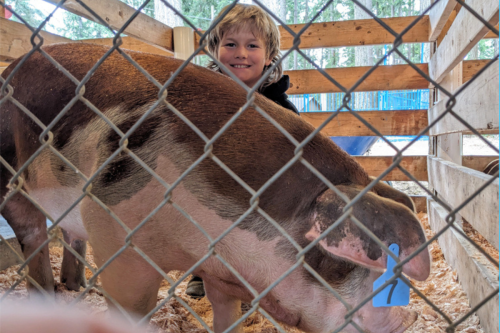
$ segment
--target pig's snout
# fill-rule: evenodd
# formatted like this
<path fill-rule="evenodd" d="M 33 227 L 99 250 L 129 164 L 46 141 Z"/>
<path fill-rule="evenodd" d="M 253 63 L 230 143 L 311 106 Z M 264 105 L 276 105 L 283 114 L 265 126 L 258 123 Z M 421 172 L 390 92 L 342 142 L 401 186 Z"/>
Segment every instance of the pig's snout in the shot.
<path fill-rule="evenodd" d="M 403 265 L 403 272 L 414 279 L 420 281 L 425 281 L 430 274 L 431 265 L 431 261 L 428 249 L 425 248 L 408 262 L 407 264 Z M 416 250 L 416 249 L 409 249 L 408 254 L 404 253 L 400 258 L 402 261 Z"/>
<path fill-rule="evenodd" d="M 403 307 L 374 307 L 371 299 L 353 315 L 352 320 L 358 325 L 367 333 L 400 333 L 404 332 L 417 320 L 418 316 L 416 312 L 407 309 Z M 373 282 L 382 274 L 372 271 L 363 282 L 363 286 L 359 289 L 352 305 L 358 304 L 365 298 L 372 293 Z M 348 326 L 353 329 L 347 332 L 359 332 L 352 324 Z"/>
<path fill-rule="evenodd" d="M 360 314 L 355 316 L 352 320 L 358 324 L 365 332 L 376 333 L 403 333 L 417 320 L 418 316 L 416 312 L 414 311 L 399 307 L 381 308 L 373 308 L 370 301 L 367 305 L 360 310 Z M 353 332 L 359 332 L 353 327 L 354 328 Z M 367 310 L 363 311 L 363 309 Z"/>

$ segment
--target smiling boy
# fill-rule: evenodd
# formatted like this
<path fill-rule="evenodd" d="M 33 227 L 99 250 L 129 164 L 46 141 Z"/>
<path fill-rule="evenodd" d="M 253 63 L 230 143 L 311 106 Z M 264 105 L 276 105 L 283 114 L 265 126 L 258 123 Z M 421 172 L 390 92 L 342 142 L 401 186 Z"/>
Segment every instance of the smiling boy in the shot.
<path fill-rule="evenodd" d="M 208 36 L 208 51 L 246 85 L 252 89 L 269 67 L 280 60 L 280 36 L 278 28 L 270 16 L 262 9 L 256 5 L 236 4 L 224 17 L 215 28 L 211 30 Z M 298 109 L 288 100 L 286 92 L 289 88 L 289 75 L 282 75 L 282 66 L 281 61 L 256 90 L 269 99 L 299 115 Z M 185 294 L 196 298 L 203 297 L 205 293 L 202 279 L 196 276 L 189 282 Z M 216 71 L 223 72 L 217 63 L 213 61 L 207 66 Z M 215 19 L 216 21 L 228 7 L 224 7 Z"/>
<path fill-rule="evenodd" d="M 269 67 L 278 62 L 278 64 L 271 73 L 258 88 L 257 91 L 274 102 L 298 114 L 298 110 L 288 99 L 286 92 L 289 88 L 289 75 L 283 75 L 282 63 L 277 61 L 281 59 L 280 50 L 280 37 L 279 30 L 272 18 L 262 9 L 256 5 L 237 4 L 228 12 L 215 28 L 211 30 L 208 36 L 208 51 L 251 89 L 258 82 Z M 207 67 L 223 73 L 216 62 L 211 62 Z M 218 19 L 227 8 L 225 6 L 214 20 Z"/>
<path fill-rule="evenodd" d="M 265 45 L 263 40 L 257 37 L 250 31 L 232 31 L 223 36 L 219 49 L 219 61 L 227 67 L 241 80 L 249 87 L 253 87 L 262 76 L 264 69 L 271 64 L 271 59 L 267 59 L 265 49 Z"/>

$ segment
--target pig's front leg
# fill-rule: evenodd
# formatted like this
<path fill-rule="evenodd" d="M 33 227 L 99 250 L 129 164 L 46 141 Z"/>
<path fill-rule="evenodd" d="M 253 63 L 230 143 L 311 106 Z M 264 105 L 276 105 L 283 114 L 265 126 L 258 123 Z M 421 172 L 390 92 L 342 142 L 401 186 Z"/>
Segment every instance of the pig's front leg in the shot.
<path fill-rule="evenodd" d="M 47 239 L 46 217 L 30 202 L 18 192 L 7 202 L 2 212 L 2 214 L 13 230 L 20 245 L 25 258 L 30 257 Z M 50 294 L 54 294 L 54 281 L 53 274 L 50 263 L 48 245 L 44 245 L 33 257 L 28 264 L 29 270 L 29 274 L 39 286 Z M 28 281 L 28 287 L 30 292 L 39 290 Z"/>
<path fill-rule="evenodd" d="M 230 296 L 220 291 L 204 280 L 206 294 L 212 306 L 213 314 L 213 329 L 215 333 L 222 333 L 241 317 L 241 301 L 233 296 Z M 241 323 L 229 332 L 233 333 L 243 333 L 243 324 Z"/>

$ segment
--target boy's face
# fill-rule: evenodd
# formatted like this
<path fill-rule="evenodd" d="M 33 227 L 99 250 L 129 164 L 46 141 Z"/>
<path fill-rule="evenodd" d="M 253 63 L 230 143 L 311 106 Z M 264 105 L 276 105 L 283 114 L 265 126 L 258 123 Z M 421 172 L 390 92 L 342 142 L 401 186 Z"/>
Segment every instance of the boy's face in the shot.
<path fill-rule="evenodd" d="M 219 48 L 219 60 L 233 73 L 249 87 L 253 87 L 261 77 L 264 67 L 271 63 L 271 59 L 266 59 L 266 45 L 262 40 L 254 36 L 253 32 L 243 29 L 238 32 L 228 32 L 222 39 Z"/>

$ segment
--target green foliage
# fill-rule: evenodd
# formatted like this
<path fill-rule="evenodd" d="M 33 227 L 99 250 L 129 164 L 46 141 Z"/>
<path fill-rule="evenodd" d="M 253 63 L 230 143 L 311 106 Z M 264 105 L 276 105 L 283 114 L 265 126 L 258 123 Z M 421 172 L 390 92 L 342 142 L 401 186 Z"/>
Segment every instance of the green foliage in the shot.
<path fill-rule="evenodd" d="M 354 19 L 354 3 L 350 0 L 335 0 L 327 7 L 323 8 L 325 1 L 317 0 L 286 0 L 286 24 L 306 23 L 319 13 L 314 23 L 350 20 Z M 113 37 L 113 33 L 103 26 L 68 12 L 64 11 L 63 25 L 54 26 L 49 21 L 44 29 L 49 28 L 61 35 L 75 40 L 80 39 Z M 229 0 L 182 0 L 182 12 L 195 26 L 202 30 L 208 29 L 213 17 L 233 1 Z M 408 16 L 419 15 L 422 11 L 426 0 L 371 0 L 371 10 L 379 17 Z M 355 52 L 353 47 L 331 49 L 309 50 L 304 51 L 310 58 L 324 68 L 345 67 L 355 66 Z M 42 0 L 6 0 L 7 4 L 32 26 L 36 27 L 42 23 L 46 15 L 42 10 L 36 8 L 36 2 Z M 468 59 L 490 59 L 498 52 L 498 43 L 491 40 L 481 40 L 473 56 L 469 55 Z M 422 56 L 421 44 L 408 44 L 400 46 L 399 50 L 413 62 L 420 63 Z M 375 61 L 383 57 L 385 51 L 392 49 L 391 45 L 386 46 L 378 45 L 370 47 Z M 296 55 L 296 69 L 310 69 L 315 67 L 300 55 Z M 143 9 L 142 12 L 154 18 L 154 0 L 150 0 Z M 137 9 L 148 0 L 120 0 Z M 386 64 L 396 64 L 405 62 L 398 56 L 394 54 Z M 289 69 L 294 67 L 294 57 L 291 53 L 287 62 Z M 361 0 L 364 4 L 367 0 Z"/>
<path fill-rule="evenodd" d="M 207 30 L 209 27 L 213 17 L 215 17 L 224 7 L 233 2 L 230 0 L 182 0 L 182 11 L 183 15 L 189 19 L 193 25 L 202 30 Z M 187 27 L 187 22 L 183 24 Z"/>
<path fill-rule="evenodd" d="M 58 34 L 74 40 L 100 38 L 107 38 L 114 37 L 114 34 L 111 30 L 104 26 L 76 15 L 69 12 L 65 12 L 64 21 L 64 27 L 57 28 Z M 154 11 L 154 1 L 150 0 L 144 8 L 142 12 L 153 17 Z M 120 0 L 136 9 L 140 7 L 146 0 Z"/>
<path fill-rule="evenodd" d="M 75 40 L 87 39 L 96 38 L 100 38 L 113 37 L 112 32 L 107 28 L 99 24 L 76 15 L 67 12 L 63 19 L 64 25 L 62 28 L 56 28 L 59 35 Z"/>
<path fill-rule="evenodd" d="M 480 40 L 479 45 L 479 55 L 478 59 L 492 59 L 498 52 L 498 41 L 495 48 L 495 41 L 493 40 Z"/>
<path fill-rule="evenodd" d="M 141 12 L 151 17 L 154 17 L 154 0 L 150 0 L 145 6 L 142 10 Z M 136 9 L 137 9 L 147 1 L 145 0 L 119 0 L 121 1 Z"/>
<path fill-rule="evenodd" d="M 84 39 L 114 37 L 113 33 L 107 28 L 99 24 L 63 10 L 59 9 L 63 14 L 63 26 L 56 26 L 49 21 L 42 30 L 49 30 L 54 31 L 61 36 L 75 40 Z M 5 4 L 12 6 L 12 9 L 19 15 L 29 24 L 34 27 L 38 27 L 46 18 L 48 14 L 35 7 L 36 2 L 42 0 L 7 0 Z M 150 0 L 146 7 L 141 11 L 149 15 L 153 15 L 154 9 L 154 0 Z M 137 8 L 143 4 L 146 0 L 122 0 L 132 7 Z M 21 22 L 14 14 L 12 20 Z"/>
<path fill-rule="evenodd" d="M 34 6 L 32 1 L 28 0 L 7 0 L 5 5 L 11 5 L 12 11 L 21 16 L 23 20 L 33 27 L 36 28 L 45 20 L 46 16 L 42 11 Z M 17 22 L 21 22 L 21 20 L 15 15 L 10 19 Z M 47 25 L 50 26 L 50 22 L 46 25 L 44 31 L 47 27 Z"/>

